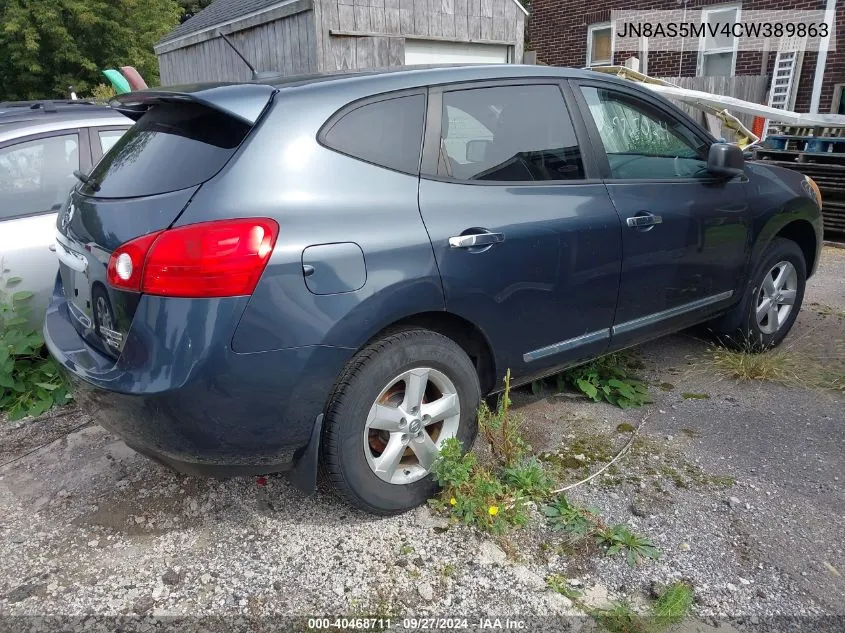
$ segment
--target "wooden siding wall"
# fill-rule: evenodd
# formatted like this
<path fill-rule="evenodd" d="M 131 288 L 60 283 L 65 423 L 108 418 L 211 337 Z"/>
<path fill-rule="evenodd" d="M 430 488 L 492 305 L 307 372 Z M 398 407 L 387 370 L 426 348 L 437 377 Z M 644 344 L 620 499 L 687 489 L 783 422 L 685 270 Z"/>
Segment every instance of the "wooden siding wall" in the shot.
<path fill-rule="evenodd" d="M 525 16 L 513 0 L 316 0 L 315 7 L 318 22 L 317 45 L 321 71 L 330 71 L 374 67 L 398 66 L 403 64 L 405 38 L 425 39 L 481 43 L 506 43 L 512 45 L 514 61 L 522 61 Z"/>
<path fill-rule="evenodd" d="M 227 35 L 258 70 L 279 72 L 288 75 L 316 72 L 318 67 L 315 20 L 315 11 L 308 10 L 245 30 Z M 161 86 L 174 85 L 205 81 L 238 81 L 251 79 L 251 72 L 231 48 L 219 37 L 159 55 Z"/>
<path fill-rule="evenodd" d="M 730 96 L 749 102 L 766 104 L 769 75 L 747 75 L 743 76 L 682 77 L 663 77 L 664 80 L 675 84 L 682 88 L 690 89 L 725 96 Z M 671 100 L 678 106 L 698 122 L 706 125 L 704 114 L 702 110 L 682 102 Z M 753 121 L 753 116 L 739 113 L 733 113 L 750 131 Z"/>

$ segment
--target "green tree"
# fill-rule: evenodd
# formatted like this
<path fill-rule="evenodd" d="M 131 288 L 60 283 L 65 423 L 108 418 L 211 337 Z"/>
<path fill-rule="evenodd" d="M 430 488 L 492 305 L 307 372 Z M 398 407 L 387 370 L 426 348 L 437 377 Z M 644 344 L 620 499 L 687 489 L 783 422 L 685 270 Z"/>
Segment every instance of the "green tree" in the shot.
<path fill-rule="evenodd" d="M 178 23 L 183 11 L 177 0 L 3 0 L 0 4 L 0 78 L 0 100 L 19 100 L 67 96 L 69 85 L 75 86 L 79 94 L 88 94 L 95 85 L 104 82 L 100 70 L 127 65 L 134 66 L 151 86 L 158 83 L 158 63 L 152 46 Z"/>
<path fill-rule="evenodd" d="M 215 0 L 179 0 L 179 3 L 183 9 L 183 14 L 180 21 L 183 23 L 208 6 Z"/>

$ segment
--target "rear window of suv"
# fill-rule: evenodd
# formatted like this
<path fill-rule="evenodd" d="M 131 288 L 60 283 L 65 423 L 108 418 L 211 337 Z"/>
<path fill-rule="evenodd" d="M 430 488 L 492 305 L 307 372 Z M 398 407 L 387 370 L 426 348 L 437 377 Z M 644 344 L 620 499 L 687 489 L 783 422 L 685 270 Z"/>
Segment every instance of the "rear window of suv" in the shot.
<path fill-rule="evenodd" d="M 200 105 L 184 104 L 161 104 L 153 106 L 114 145 L 91 173 L 92 180 L 100 186 L 96 192 L 90 184 L 82 186 L 84 195 L 109 198 L 139 197 L 170 192 L 201 184 L 215 175 L 233 155 L 250 130 L 250 126 L 242 121 Z"/>

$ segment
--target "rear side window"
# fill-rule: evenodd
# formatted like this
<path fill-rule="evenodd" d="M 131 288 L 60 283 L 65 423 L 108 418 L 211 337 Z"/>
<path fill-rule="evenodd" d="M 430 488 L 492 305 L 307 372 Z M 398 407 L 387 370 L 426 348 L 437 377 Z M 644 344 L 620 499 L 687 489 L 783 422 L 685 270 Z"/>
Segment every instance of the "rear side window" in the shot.
<path fill-rule="evenodd" d="M 343 114 L 322 132 L 322 142 L 332 149 L 359 159 L 398 171 L 411 174 L 418 174 L 424 120 L 425 98 L 420 94 L 390 98 L 358 106 Z"/>
<path fill-rule="evenodd" d="M 83 186 L 82 192 L 87 195 L 110 198 L 137 197 L 165 193 L 198 185 L 214 176 L 232 156 L 249 131 L 250 126 L 232 117 L 195 104 L 162 104 L 154 106 L 138 120 L 136 124 L 117 140 L 91 174 L 92 178 L 101 188 L 95 192 L 90 185 Z"/>
<path fill-rule="evenodd" d="M 525 85 L 461 90 L 444 93 L 437 175 L 442 178 L 466 181 L 497 181 L 501 182 L 578 180 L 585 177 L 580 148 L 560 89 L 554 85 Z"/>

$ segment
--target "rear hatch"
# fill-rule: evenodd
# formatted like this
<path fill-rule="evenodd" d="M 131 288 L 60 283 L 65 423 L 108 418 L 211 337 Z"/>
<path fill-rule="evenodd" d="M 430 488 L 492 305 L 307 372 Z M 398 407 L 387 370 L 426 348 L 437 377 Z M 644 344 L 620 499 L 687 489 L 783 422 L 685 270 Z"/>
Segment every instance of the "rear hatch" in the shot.
<path fill-rule="evenodd" d="M 89 344 L 112 357 L 119 355 L 141 297 L 141 293 L 116 288 L 108 282 L 108 266 L 112 253 L 127 242 L 168 229 L 178 218 L 201 186 L 216 175 L 236 153 L 272 99 L 275 90 L 268 86 L 246 84 L 194 88 L 190 90 L 146 91 L 120 96 L 118 110 L 136 120 L 136 124 L 120 139 L 88 176 L 88 181 L 77 186 L 60 212 L 57 223 L 56 250 L 60 265 L 61 286 L 74 327 Z"/>

